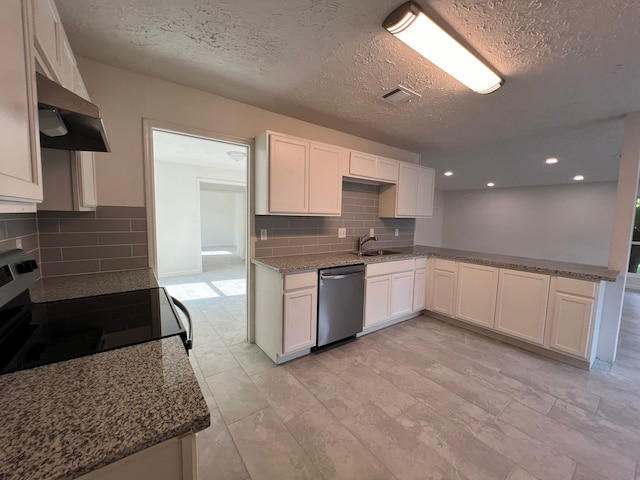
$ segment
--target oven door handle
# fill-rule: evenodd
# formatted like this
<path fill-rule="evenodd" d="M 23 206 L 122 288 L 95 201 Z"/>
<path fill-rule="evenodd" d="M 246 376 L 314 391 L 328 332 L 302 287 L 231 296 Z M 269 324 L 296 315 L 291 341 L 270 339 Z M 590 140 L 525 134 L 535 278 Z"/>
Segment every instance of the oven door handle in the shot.
<path fill-rule="evenodd" d="M 187 338 L 186 345 L 185 345 L 187 349 L 192 349 L 193 337 L 193 326 L 191 317 L 189 312 L 185 305 L 174 297 L 170 297 L 172 301 L 175 305 L 186 317 L 188 321 L 189 325 L 189 332 Z"/>

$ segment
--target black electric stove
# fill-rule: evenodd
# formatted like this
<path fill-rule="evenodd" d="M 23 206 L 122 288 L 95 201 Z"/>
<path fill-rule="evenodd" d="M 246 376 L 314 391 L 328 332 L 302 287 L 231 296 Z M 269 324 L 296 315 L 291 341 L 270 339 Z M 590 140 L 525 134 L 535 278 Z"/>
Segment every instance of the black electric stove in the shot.
<path fill-rule="evenodd" d="M 31 303 L 28 290 L 37 277 L 37 263 L 28 259 L 22 250 L 14 250 L 0 256 L 0 374 L 13 372 L 176 335 L 181 337 L 187 350 L 191 348 L 191 321 L 188 312 L 180 302 L 169 296 L 164 288 L 155 288 L 41 303 Z M 176 307 L 183 312 L 188 324 L 188 330 L 183 326 Z"/>

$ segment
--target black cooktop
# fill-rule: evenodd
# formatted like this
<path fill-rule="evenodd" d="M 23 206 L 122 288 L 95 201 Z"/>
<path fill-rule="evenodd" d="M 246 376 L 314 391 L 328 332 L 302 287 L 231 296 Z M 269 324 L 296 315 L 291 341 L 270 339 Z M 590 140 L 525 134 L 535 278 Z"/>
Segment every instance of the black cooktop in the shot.
<path fill-rule="evenodd" d="M 27 290 L 0 309 L 0 374 L 22 370 L 162 338 L 179 335 L 187 342 L 187 333 L 180 321 L 168 294 L 162 287 L 44 303 L 31 303 Z"/>

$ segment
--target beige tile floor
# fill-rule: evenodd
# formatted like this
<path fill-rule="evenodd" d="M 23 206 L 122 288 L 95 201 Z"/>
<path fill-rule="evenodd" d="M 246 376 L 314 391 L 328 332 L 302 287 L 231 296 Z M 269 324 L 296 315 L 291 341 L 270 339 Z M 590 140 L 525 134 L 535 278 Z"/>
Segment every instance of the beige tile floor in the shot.
<path fill-rule="evenodd" d="M 218 327 L 216 314 L 227 315 L 204 300 L 190 301 L 196 324 L 196 344 L 191 360 L 211 410 L 211 427 L 197 435 L 200 479 L 488 479 L 531 480 L 640 479 L 640 293 L 626 294 L 619 359 L 613 366 L 598 361 L 591 373 L 582 371 L 423 316 L 366 336 L 350 344 L 277 367 L 254 345 L 229 340 L 224 329 Z"/>

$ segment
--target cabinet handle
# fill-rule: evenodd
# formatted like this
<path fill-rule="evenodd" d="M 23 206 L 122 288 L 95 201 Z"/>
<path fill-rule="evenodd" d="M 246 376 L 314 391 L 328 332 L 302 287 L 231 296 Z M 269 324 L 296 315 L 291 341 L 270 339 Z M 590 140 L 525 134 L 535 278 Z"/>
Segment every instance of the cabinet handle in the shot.
<path fill-rule="evenodd" d="M 358 276 L 362 276 L 364 274 L 361 272 L 357 272 L 355 273 L 336 275 L 329 275 L 321 274 L 320 279 L 323 280 L 336 280 L 345 278 Z"/>

